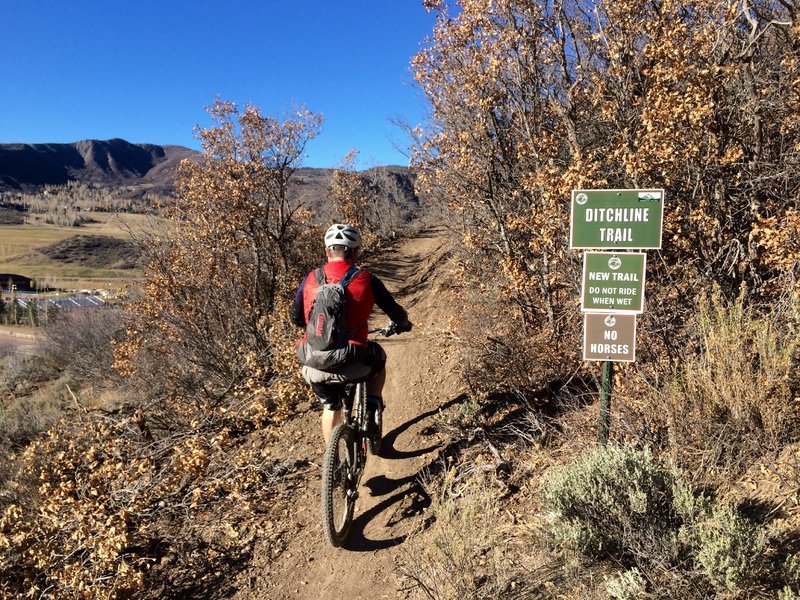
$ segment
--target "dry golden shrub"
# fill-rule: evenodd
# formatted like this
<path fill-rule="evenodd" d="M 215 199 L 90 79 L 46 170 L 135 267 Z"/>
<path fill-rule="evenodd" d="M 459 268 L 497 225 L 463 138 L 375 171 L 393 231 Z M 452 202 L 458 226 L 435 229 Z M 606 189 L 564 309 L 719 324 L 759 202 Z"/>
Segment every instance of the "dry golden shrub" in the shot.
<path fill-rule="evenodd" d="M 267 506 L 287 468 L 259 443 L 307 394 L 292 351 L 296 332 L 288 321 L 289 305 L 298 282 L 307 271 L 322 233 L 312 223 L 313 215 L 292 203 L 285 191 L 306 143 L 318 132 L 322 119 L 302 109 L 283 122 L 263 115 L 252 105 L 243 110 L 220 100 L 210 110 L 215 126 L 200 132 L 204 152 L 199 160 L 183 162 L 177 175 L 178 198 L 165 210 L 170 219 L 140 243 L 147 262 L 142 290 L 130 290 L 125 333 L 115 346 L 116 366 L 136 393 L 114 406 L 91 412 L 84 408 L 93 402 L 75 402 L 75 411 L 28 446 L 14 461 L 0 495 L 0 588 L 6 595 L 51 598 L 97 598 L 201 596 L 225 584 L 229 568 L 252 550 L 252 535 L 242 529 L 258 508 Z M 91 359 L 80 365 L 86 369 L 102 366 Z"/>
<path fill-rule="evenodd" d="M 249 553 L 250 542 L 243 538 L 249 512 L 268 501 L 286 467 L 224 426 L 211 436 L 200 427 L 152 440 L 137 414 L 113 418 L 102 414 L 82 413 L 68 418 L 28 446 L 17 459 L 9 494 L 0 507 L 0 589 L 8 598 L 29 595 L 45 598 L 104 598 L 149 597 L 166 588 L 177 592 L 214 583 L 193 581 L 199 572 L 207 581 L 209 573 L 224 571 L 226 563 Z"/>
<path fill-rule="evenodd" d="M 333 171 L 330 196 L 339 216 L 339 222 L 349 223 L 362 230 L 368 225 L 368 209 L 370 204 L 374 199 L 370 191 L 367 180 L 355 170 L 355 162 L 359 152 L 354 149 L 347 153 L 339 167 Z"/>
<path fill-rule="evenodd" d="M 748 302 L 778 299 L 797 284 L 793 218 L 800 189 L 800 135 L 797 84 L 800 78 L 797 14 L 788 4 L 760 0 L 743 5 L 712 0 L 649 3 L 631 0 L 598 3 L 572 0 L 553 6 L 516 0 L 464 0 L 426 3 L 438 18 L 431 39 L 412 61 L 415 77 L 432 105 L 433 119 L 412 132 L 421 188 L 447 206 L 471 261 L 464 275 L 471 283 L 492 282 L 506 308 L 500 314 L 517 325 L 510 329 L 548 329 L 554 345 L 578 346 L 574 323 L 579 291 L 579 253 L 568 250 L 570 190 L 578 188 L 665 188 L 663 249 L 648 256 L 648 277 L 649 319 L 642 332 L 656 340 L 646 359 L 660 363 L 661 376 L 682 356 L 691 332 L 694 304 L 715 282 L 729 298 L 748 289 Z"/>
<path fill-rule="evenodd" d="M 296 333 L 286 321 L 293 292 L 315 256 L 313 240 L 322 238 L 310 212 L 295 204 L 287 195 L 288 183 L 297 167 L 306 143 L 318 133 L 322 118 L 301 108 L 284 121 L 262 115 L 256 107 L 247 106 L 242 110 L 232 103 L 219 101 L 209 109 L 216 125 L 200 132 L 204 153 L 200 160 L 182 162 L 177 177 L 178 198 L 168 212 L 171 218 L 166 227 L 142 242 L 147 261 L 143 291 L 128 304 L 127 337 L 116 346 L 117 366 L 129 379 L 147 392 L 148 406 L 144 413 L 153 429 L 174 427 L 173 418 L 183 426 L 223 411 L 255 424 L 287 412 L 305 392 L 290 353 Z"/>

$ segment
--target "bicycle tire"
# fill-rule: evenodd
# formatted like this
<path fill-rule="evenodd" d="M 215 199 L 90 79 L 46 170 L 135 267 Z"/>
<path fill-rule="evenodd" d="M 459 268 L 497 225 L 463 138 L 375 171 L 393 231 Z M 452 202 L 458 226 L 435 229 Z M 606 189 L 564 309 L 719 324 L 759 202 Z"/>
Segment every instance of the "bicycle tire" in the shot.
<path fill-rule="evenodd" d="M 333 547 L 340 547 L 347 538 L 351 525 L 355 505 L 358 479 L 354 466 L 357 458 L 354 454 L 354 431 L 348 424 L 340 424 L 332 431 L 323 460 L 321 505 L 323 530 L 328 541 Z"/>

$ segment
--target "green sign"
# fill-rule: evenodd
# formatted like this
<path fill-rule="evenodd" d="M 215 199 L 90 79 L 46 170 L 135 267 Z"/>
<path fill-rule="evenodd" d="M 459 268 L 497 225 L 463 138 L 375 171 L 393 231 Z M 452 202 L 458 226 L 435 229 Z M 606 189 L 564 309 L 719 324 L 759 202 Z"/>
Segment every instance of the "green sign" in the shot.
<path fill-rule="evenodd" d="M 571 202 L 570 247 L 574 249 L 606 249 L 617 248 L 640 249 L 656 249 L 661 247 L 661 237 L 663 216 L 664 190 L 573 190 Z"/>
<path fill-rule="evenodd" d="M 584 327 L 583 361 L 602 361 L 635 362 L 636 314 L 618 314 L 586 313 Z"/>
<path fill-rule="evenodd" d="M 630 313 L 643 313 L 646 253 L 585 252 L 583 269 L 582 308 L 583 312 Z"/>

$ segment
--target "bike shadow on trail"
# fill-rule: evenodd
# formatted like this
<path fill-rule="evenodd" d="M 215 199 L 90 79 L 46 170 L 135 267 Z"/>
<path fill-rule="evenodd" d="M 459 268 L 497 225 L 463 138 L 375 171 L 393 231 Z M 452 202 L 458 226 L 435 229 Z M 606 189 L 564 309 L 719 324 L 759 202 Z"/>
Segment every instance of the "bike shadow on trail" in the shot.
<path fill-rule="evenodd" d="M 377 497 L 389 496 L 354 519 L 350 536 L 344 547 L 349 550 L 359 552 L 371 552 L 396 546 L 403 543 L 409 537 L 405 534 L 385 539 L 370 539 L 365 536 L 366 527 L 370 522 L 396 505 L 400 505 L 393 512 L 387 524 L 387 530 L 406 519 L 420 515 L 432 502 L 421 482 L 421 475 L 435 471 L 440 467 L 441 458 L 437 456 L 416 472 L 400 478 L 393 479 L 381 474 L 370 478 L 363 486 L 370 490 L 370 496 Z M 440 443 L 413 451 L 399 451 L 394 447 L 398 436 L 414 425 L 437 414 L 438 412 L 463 401 L 464 396 L 460 395 L 446 402 L 434 409 L 418 415 L 394 429 L 384 437 L 381 454 L 381 458 L 391 460 L 419 457 L 440 448 Z"/>
<path fill-rule="evenodd" d="M 397 450 L 396 443 L 399 436 L 407 431 L 413 426 L 437 414 L 437 413 L 463 401 L 464 397 L 462 395 L 454 398 L 429 411 L 420 414 L 400 425 L 383 436 L 381 452 L 381 458 L 388 460 L 395 460 L 411 458 L 422 456 L 438 448 L 440 444 L 435 444 L 428 447 L 409 451 Z"/>

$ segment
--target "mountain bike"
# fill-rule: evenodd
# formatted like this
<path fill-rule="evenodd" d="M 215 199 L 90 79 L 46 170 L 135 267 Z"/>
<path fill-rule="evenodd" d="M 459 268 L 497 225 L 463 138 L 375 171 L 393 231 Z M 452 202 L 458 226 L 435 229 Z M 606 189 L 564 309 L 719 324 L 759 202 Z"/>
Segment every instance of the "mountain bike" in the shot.
<path fill-rule="evenodd" d="M 322 491 L 321 504 L 323 529 L 327 539 L 332 546 L 339 547 L 345 542 L 350 530 L 361 477 L 366 464 L 367 454 L 378 455 L 380 451 L 382 432 L 382 406 L 375 411 L 376 434 L 372 436 L 367 435 L 368 425 L 366 382 L 360 381 L 344 385 L 342 390 L 343 410 L 343 422 L 333 429 L 324 454 L 322 473 Z M 397 333 L 395 323 L 390 323 L 387 327 L 370 329 L 370 333 L 376 333 L 387 337 Z"/>

